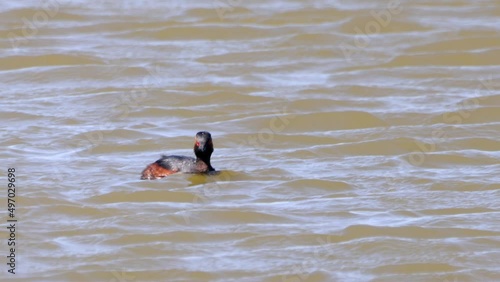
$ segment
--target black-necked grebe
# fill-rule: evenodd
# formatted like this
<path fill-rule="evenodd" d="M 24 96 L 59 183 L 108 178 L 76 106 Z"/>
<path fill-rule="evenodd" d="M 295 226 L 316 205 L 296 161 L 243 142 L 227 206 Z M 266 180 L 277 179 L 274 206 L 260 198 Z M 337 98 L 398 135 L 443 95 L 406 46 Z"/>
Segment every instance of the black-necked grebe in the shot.
<path fill-rule="evenodd" d="M 196 158 L 184 156 L 178 156 L 174 155 L 168 156 L 163 155 L 160 159 L 146 167 L 142 172 L 141 179 L 158 179 L 176 173 L 205 173 L 216 170 L 211 165 L 210 158 L 214 150 L 210 132 L 202 131 L 196 134 L 195 138 L 194 151 Z"/>

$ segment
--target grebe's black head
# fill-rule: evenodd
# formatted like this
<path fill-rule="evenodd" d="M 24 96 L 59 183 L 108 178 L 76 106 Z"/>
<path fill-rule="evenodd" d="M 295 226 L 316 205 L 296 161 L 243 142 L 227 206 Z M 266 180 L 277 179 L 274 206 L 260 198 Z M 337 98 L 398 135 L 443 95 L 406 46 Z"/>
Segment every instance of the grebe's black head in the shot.
<path fill-rule="evenodd" d="M 210 162 L 210 157 L 214 150 L 211 135 L 209 132 L 205 131 L 201 131 L 196 134 L 195 139 L 194 152 L 197 158 L 204 160 L 208 165 Z"/>

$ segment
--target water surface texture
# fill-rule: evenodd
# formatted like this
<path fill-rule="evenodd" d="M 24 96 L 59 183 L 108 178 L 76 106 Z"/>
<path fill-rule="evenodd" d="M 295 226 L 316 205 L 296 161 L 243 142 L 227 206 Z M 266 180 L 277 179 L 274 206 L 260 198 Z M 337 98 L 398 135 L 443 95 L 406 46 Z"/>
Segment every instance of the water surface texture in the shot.
<path fill-rule="evenodd" d="M 498 1 L 240 1 L 132 1 L 28 0 L 4 2 L 0 8 L 0 131 L 2 188 L 7 186 L 7 168 L 16 168 L 17 235 L 15 276 L 7 272 L 7 231 L 1 242 L 1 281 L 15 277 L 22 281 L 281 281 L 500 281 L 500 6 Z M 164 154 L 192 155 L 194 134 L 202 130 L 211 131 L 215 147 L 211 165 L 222 171 L 218 176 L 176 175 L 157 181 L 139 181 L 141 170 Z M 7 222 L 7 189 L 1 189 L 2 230 Z"/>

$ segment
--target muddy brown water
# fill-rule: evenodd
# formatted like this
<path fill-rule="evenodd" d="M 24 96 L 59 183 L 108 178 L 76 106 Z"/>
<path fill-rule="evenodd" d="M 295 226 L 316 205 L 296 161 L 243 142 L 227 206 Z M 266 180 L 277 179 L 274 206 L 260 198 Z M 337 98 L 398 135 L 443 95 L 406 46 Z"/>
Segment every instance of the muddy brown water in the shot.
<path fill-rule="evenodd" d="M 16 278 L 20 281 L 485 281 L 500 281 L 500 6 L 498 1 L 251 1 L 212 0 L 202 4 L 183 1 L 44 1 L 4 2 L 0 9 L 0 93 L 2 185 L 7 186 L 7 168 L 16 168 L 16 275 L 9 273 L 7 231 L 1 242 L 1 280 Z M 211 164 L 222 173 L 216 176 L 176 175 L 157 181 L 139 181 L 140 170 L 163 154 L 192 155 L 193 137 L 200 129 L 212 132 L 215 148 Z M 7 187 L 1 197 L 4 222 L 7 226 Z"/>

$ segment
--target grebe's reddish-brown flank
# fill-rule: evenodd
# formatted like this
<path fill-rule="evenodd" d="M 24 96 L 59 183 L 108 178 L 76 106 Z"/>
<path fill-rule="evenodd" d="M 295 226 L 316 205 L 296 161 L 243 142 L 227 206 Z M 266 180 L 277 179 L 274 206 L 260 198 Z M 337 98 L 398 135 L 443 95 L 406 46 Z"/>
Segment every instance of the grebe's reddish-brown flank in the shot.
<path fill-rule="evenodd" d="M 196 134 L 195 138 L 194 151 L 196 158 L 184 156 L 178 156 L 174 155 L 168 156 L 163 155 L 160 159 L 146 167 L 142 172 L 141 179 L 158 179 L 178 172 L 185 173 L 205 173 L 216 170 L 211 166 L 210 159 L 214 150 L 211 135 L 208 131 L 201 131 Z"/>

